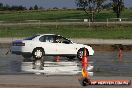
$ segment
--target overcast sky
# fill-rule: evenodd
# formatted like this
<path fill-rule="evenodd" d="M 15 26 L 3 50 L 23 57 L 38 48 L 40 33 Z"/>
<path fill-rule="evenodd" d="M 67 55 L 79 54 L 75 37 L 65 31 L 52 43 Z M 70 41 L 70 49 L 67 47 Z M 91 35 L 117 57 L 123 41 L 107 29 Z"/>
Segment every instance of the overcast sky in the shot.
<path fill-rule="evenodd" d="M 45 8 L 49 8 L 58 7 L 60 8 L 65 7 L 72 8 L 76 8 L 75 0 L 0 0 L 0 2 L 4 4 L 15 5 L 22 5 L 27 7 L 34 6 L 36 4 L 40 7 L 41 6 Z M 124 0 L 125 2 L 125 6 L 130 7 L 132 7 L 132 0 Z"/>

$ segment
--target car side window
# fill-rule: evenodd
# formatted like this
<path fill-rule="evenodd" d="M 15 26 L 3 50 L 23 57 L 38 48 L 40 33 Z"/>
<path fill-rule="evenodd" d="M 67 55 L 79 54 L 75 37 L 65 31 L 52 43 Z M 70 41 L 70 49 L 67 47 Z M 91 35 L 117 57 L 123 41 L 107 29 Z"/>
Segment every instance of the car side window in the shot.
<path fill-rule="evenodd" d="M 45 36 L 45 42 L 49 42 L 53 43 L 54 41 L 53 37 L 51 36 Z"/>
<path fill-rule="evenodd" d="M 63 37 L 59 36 L 57 36 L 56 39 L 56 43 L 62 43 L 67 44 L 71 44 L 71 41 Z"/>
<path fill-rule="evenodd" d="M 43 36 L 38 39 L 42 42 L 46 42 L 43 40 L 45 39 L 44 36 Z"/>
<path fill-rule="evenodd" d="M 51 35 L 46 35 L 39 38 L 41 39 L 38 39 L 42 42 L 49 42 L 54 43 L 54 37 Z"/>

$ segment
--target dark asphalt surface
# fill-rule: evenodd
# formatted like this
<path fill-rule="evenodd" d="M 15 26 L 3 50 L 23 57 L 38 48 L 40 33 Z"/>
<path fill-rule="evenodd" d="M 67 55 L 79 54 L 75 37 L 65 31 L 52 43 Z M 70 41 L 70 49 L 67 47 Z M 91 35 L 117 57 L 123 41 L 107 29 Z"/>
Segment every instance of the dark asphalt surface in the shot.
<path fill-rule="evenodd" d="M 0 48 L 0 88 L 83 88 L 81 85 L 80 84 L 78 80 L 80 77 L 79 75 L 65 76 L 47 76 L 43 75 L 27 74 L 21 72 L 21 62 L 23 61 L 23 57 L 21 56 L 9 54 L 5 55 L 8 50 L 8 48 Z M 94 76 L 90 78 L 93 79 L 123 79 L 132 80 L 132 67 L 131 69 L 132 61 L 132 51 L 127 51 L 129 52 L 123 51 L 123 60 L 124 61 L 120 62 L 119 61 L 118 55 L 119 51 L 95 51 L 95 55 L 88 58 L 88 60 L 93 62 L 94 68 Z M 83 87 L 86 88 L 132 88 L 132 85 L 128 86 L 91 86 Z M 46 57 L 46 60 L 51 60 L 54 58 L 52 57 Z M 60 60 L 64 60 L 67 58 L 63 58 Z"/>
<path fill-rule="evenodd" d="M 119 86 L 115 85 L 117 86 L 111 85 L 112 86 L 108 85 L 106 85 L 100 86 L 102 85 L 96 86 L 90 86 L 82 87 L 79 82 L 78 80 L 80 76 L 51 76 L 35 75 L 0 75 L 0 88 L 132 88 L 132 85 L 117 85 Z M 109 77 L 105 77 L 99 76 L 101 77 L 93 77 L 90 79 L 95 80 L 100 79 L 104 80 L 102 79 L 107 79 L 111 80 L 113 79 L 122 80 L 120 79 L 132 80 L 132 77 L 123 77 L 115 76 Z"/>
<path fill-rule="evenodd" d="M 123 51 L 123 58 L 121 63 L 118 56 L 119 52 L 120 51 L 95 51 L 95 52 L 94 56 L 90 56 L 88 59 L 88 60 L 93 62 L 94 68 L 94 76 L 132 76 L 132 67 L 131 69 L 132 61 L 132 51 Z M 23 61 L 23 57 L 18 55 L 13 55 L 10 53 L 6 55 L 5 55 L 8 50 L 8 48 L 4 48 L 2 49 L 1 47 L 0 52 L 0 74 L 22 74 L 21 69 L 21 62 Z M 53 60 L 53 57 L 46 57 L 45 60 Z M 61 58 L 61 60 L 65 60 L 68 58 Z"/>

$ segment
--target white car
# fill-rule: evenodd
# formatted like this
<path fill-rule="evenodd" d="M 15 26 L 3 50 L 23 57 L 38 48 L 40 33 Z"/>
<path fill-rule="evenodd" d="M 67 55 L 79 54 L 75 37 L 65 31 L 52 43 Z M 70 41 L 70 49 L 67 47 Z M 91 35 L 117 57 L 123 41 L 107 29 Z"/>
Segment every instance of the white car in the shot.
<path fill-rule="evenodd" d="M 45 55 L 48 56 L 64 56 L 70 58 L 68 59 L 72 59 L 76 57 L 77 56 L 80 61 L 81 59 L 83 54 L 84 48 L 84 46 L 87 50 L 87 55 L 92 55 L 94 54 L 94 50 L 90 46 L 81 44 L 74 43 L 70 40 L 66 38 L 63 37 L 63 36 L 52 34 L 39 34 L 22 40 L 17 40 L 12 42 L 11 50 L 12 54 L 22 55 L 22 56 L 26 58 L 28 57 L 32 57 L 32 56 L 37 59 L 43 58 L 41 57 Z"/>

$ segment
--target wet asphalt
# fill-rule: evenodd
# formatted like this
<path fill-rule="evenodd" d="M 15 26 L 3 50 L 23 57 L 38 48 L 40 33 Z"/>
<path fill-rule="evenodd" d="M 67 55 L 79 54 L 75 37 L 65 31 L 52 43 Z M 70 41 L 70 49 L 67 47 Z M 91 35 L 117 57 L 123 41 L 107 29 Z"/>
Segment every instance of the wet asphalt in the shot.
<path fill-rule="evenodd" d="M 122 63 L 121 61 L 120 63 L 119 56 L 119 51 L 95 51 L 95 52 L 94 56 L 92 56 L 88 57 L 88 61 L 93 62 L 94 67 L 93 72 L 94 72 L 94 76 L 132 76 L 132 51 L 123 51 Z M 10 52 L 7 54 L 9 48 L 7 48 L 3 47 L 5 48 L 0 48 L 0 74 L 26 74 L 22 72 L 21 69 L 22 61 L 25 59 L 21 56 L 17 55 L 12 55 Z M 53 60 L 53 57 L 45 57 L 45 60 Z M 67 58 L 61 58 L 61 60 L 67 60 Z"/>

